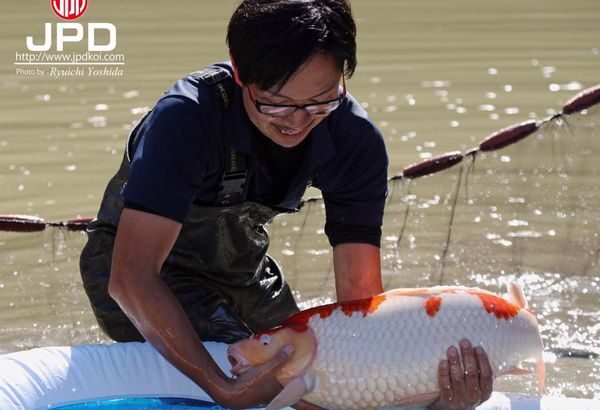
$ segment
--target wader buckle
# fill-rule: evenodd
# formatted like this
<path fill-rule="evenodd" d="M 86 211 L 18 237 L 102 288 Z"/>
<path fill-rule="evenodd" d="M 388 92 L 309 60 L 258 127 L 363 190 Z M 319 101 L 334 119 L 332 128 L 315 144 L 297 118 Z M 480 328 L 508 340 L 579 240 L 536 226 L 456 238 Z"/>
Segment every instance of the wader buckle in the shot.
<path fill-rule="evenodd" d="M 218 192 L 216 202 L 220 206 L 226 206 L 239 203 L 244 200 L 244 196 L 246 177 L 246 171 L 238 173 L 225 175 L 221 183 L 220 191 Z"/>
<path fill-rule="evenodd" d="M 243 202 L 246 197 L 247 163 L 245 155 L 238 154 L 231 146 L 230 148 L 224 139 L 226 166 L 215 202 L 215 206 L 228 206 Z M 216 66 L 209 66 L 193 73 L 191 76 L 212 87 L 220 98 L 224 110 L 228 109 L 230 105 L 230 96 L 234 90 L 226 88 L 232 76 L 229 71 L 222 67 Z M 230 84 L 229 88 L 233 88 Z"/>
<path fill-rule="evenodd" d="M 244 155 L 240 155 L 230 146 L 226 154 L 226 170 L 222 178 L 219 190 L 215 202 L 216 206 L 226 206 L 244 202 L 246 195 L 246 189 L 247 169 L 246 158 Z"/>

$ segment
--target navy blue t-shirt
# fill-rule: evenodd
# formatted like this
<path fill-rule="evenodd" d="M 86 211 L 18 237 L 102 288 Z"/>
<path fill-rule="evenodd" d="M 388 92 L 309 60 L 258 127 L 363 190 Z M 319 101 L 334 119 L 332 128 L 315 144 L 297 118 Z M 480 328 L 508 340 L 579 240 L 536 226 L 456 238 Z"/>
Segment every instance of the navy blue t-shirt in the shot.
<path fill-rule="evenodd" d="M 274 149 L 264 149 L 263 137 L 249 119 L 242 102 L 242 89 L 234 84 L 230 106 L 226 111 L 215 89 L 190 75 L 176 82 L 159 101 L 139 129 L 139 142 L 134 153 L 128 180 L 122 192 L 126 207 L 139 208 L 184 223 L 193 203 L 208 205 L 214 204 L 226 165 L 223 138 L 240 154 L 246 154 L 248 159 L 247 199 L 285 210 L 292 210 L 298 207 L 307 186 L 311 185 L 322 190 L 326 209 L 326 232 L 332 245 L 348 242 L 379 244 L 387 186 L 387 156 L 382 136 L 360 105 L 348 93 L 338 108 L 313 129 L 302 144 L 298 170 L 283 185 L 269 155 Z M 230 64 L 218 64 L 231 71 Z"/>

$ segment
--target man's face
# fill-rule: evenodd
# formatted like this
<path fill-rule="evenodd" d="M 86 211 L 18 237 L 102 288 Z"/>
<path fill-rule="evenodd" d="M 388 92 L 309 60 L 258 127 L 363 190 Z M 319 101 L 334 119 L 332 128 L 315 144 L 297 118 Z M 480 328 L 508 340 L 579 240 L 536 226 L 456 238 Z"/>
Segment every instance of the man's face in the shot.
<path fill-rule="evenodd" d="M 243 88 L 243 103 L 250 120 L 265 136 L 280 146 L 287 148 L 295 147 L 303 141 L 314 127 L 329 115 L 312 115 L 300 108 L 290 115 L 276 118 L 263 114 L 257 110 L 252 98 L 264 104 L 302 105 L 319 103 L 335 99 L 339 96 L 339 85 L 342 74 L 336 64 L 334 57 L 321 53 L 316 54 L 289 79 L 281 89 L 261 90 L 251 83 Z"/>

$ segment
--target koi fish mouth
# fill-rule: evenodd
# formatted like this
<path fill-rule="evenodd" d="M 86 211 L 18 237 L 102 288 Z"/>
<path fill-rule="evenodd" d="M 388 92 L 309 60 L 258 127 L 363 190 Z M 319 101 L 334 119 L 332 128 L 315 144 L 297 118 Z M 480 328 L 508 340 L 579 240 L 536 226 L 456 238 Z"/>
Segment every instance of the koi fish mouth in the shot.
<path fill-rule="evenodd" d="M 230 347 L 227 352 L 227 356 L 228 360 L 231 365 L 231 371 L 235 376 L 239 376 L 249 368 L 251 364 L 247 360 L 241 353 Z"/>

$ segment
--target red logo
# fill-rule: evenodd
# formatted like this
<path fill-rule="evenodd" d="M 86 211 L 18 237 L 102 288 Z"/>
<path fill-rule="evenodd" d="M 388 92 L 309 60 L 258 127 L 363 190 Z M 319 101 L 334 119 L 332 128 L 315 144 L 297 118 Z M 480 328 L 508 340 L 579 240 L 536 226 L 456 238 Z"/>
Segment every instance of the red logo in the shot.
<path fill-rule="evenodd" d="M 50 0 L 52 9 L 57 16 L 63 19 L 68 20 L 74 20 L 78 18 L 84 14 L 87 8 L 88 0 Z"/>

